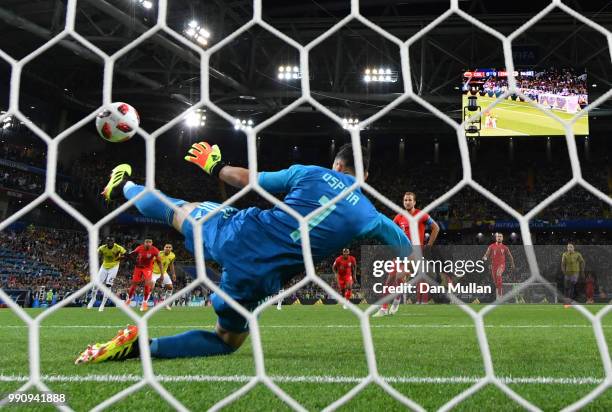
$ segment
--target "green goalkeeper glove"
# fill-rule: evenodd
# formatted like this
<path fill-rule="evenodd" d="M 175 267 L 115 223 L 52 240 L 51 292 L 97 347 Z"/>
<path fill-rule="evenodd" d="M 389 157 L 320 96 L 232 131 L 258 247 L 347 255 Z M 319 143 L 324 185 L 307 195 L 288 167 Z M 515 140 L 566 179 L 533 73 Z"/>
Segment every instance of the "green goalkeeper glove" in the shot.
<path fill-rule="evenodd" d="M 210 146 L 210 144 L 206 142 L 199 142 L 192 145 L 188 152 L 188 155 L 183 158 L 187 161 L 195 164 L 198 166 L 208 174 L 217 178 L 221 169 L 226 165 L 222 160 L 221 152 L 217 145 Z"/>

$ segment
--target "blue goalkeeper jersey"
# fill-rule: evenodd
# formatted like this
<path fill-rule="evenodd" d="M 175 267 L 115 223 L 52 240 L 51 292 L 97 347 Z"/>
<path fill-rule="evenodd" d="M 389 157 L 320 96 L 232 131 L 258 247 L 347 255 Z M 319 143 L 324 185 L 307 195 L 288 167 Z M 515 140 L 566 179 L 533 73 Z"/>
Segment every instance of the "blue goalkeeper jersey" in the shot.
<path fill-rule="evenodd" d="M 221 287 L 236 300 L 256 301 L 279 291 L 283 281 L 305 270 L 298 222 L 286 212 L 276 206 L 265 211 L 255 207 L 240 210 L 228 207 L 203 224 L 203 236 L 205 256 L 221 264 L 223 268 Z M 344 195 L 343 199 L 313 217 L 309 223 L 310 242 L 314 263 L 337 252 L 355 239 L 370 238 L 394 247 L 400 257 L 409 256 L 412 249 L 411 243 L 402 230 L 383 214 L 379 213 L 361 191 L 358 189 Z M 286 193 L 284 203 L 303 216 L 326 204 L 356 181 L 353 176 L 316 166 L 295 165 L 285 170 L 274 172 L 260 172 L 259 184 L 270 193 Z M 217 205 L 206 202 L 192 212 L 192 218 L 200 219 Z M 189 222 L 183 227 L 187 248 L 194 252 Z"/>

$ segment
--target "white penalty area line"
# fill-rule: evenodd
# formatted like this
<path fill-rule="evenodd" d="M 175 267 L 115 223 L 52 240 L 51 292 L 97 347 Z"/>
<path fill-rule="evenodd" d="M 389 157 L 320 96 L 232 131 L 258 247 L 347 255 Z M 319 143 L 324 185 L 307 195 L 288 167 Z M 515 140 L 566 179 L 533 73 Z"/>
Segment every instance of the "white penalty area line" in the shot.
<path fill-rule="evenodd" d="M 596 385 L 602 382 L 604 378 L 588 377 L 546 377 L 542 376 L 530 377 L 509 377 L 498 377 L 504 384 L 532 384 L 555 385 Z M 115 375 L 42 375 L 41 380 L 45 382 L 77 383 L 84 382 L 104 382 L 108 383 L 125 382 L 137 382 L 144 379 L 140 376 L 131 374 Z M 432 377 L 390 376 L 382 378 L 388 383 L 409 384 L 473 384 L 480 381 L 483 377 L 471 376 L 446 376 Z M 209 382 L 244 383 L 251 380 L 254 376 L 242 375 L 221 376 L 209 375 L 160 375 L 155 378 L 161 382 L 184 382 L 188 383 L 199 382 Z M 316 383 L 339 384 L 355 384 L 361 382 L 365 377 L 343 376 L 295 376 L 284 375 L 269 377 L 277 383 Z M 30 377 L 22 375 L 8 375 L 0 374 L 0 382 L 27 382 Z"/>
<path fill-rule="evenodd" d="M 510 136 L 529 136 L 528 134 L 524 133 L 511 129 L 497 127 L 495 128 L 485 128 L 481 130 L 484 130 L 493 132 L 497 132 L 497 134 L 491 134 L 493 135 L 485 134 L 480 135 L 483 137 L 498 137 L 500 133 L 505 132 Z M 502 110 L 504 109 L 499 109 Z"/>
<path fill-rule="evenodd" d="M 485 323 L 484 328 L 501 329 L 569 329 L 592 328 L 593 326 L 589 324 L 545 324 L 539 325 L 535 324 L 527 325 L 514 324 L 500 325 L 486 325 Z M 456 328 L 474 328 L 475 324 L 385 324 L 383 325 L 370 323 L 370 328 L 377 329 L 410 329 L 447 328 L 451 329 Z M 269 329 L 361 329 L 360 325 L 339 324 L 317 325 L 292 325 L 259 325 L 260 328 Z M 45 329 L 120 329 L 125 327 L 125 324 L 121 325 L 40 325 L 39 327 Z M 210 329 L 216 326 L 213 324 L 204 324 L 200 325 L 148 325 L 148 329 Z M 0 325 L 0 329 L 26 329 L 28 325 Z M 602 325 L 603 328 L 612 328 L 612 325 Z"/>

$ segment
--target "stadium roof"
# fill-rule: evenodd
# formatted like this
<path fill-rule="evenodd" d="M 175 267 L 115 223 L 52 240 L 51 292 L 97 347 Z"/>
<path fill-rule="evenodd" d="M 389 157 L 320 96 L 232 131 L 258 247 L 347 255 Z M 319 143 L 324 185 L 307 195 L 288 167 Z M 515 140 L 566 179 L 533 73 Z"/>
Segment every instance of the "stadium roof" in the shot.
<path fill-rule="evenodd" d="M 365 118 L 393 100 L 402 90 L 399 52 L 396 46 L 359 22 L 352 22 L 312 50 L 310 63 L 312 94 L 338 114 Z M 268 117 L 300 96 L 299 82 L 282 81 L 277 78 L 278 65 L 297 65 L 298 51 L 261 28 L 256 27 L 239 36 L 211 57 L 210 86 L 211 100 L 236 117 Z M 200 99 L 200 62 L 197 54 L 165 33 L 157 33 L 118 60 L 115 67 L 113 99 L 127 101 L 141 110 L 144 120 L 156 127 L 185 110 Z M 63 124 L 82 117 L 101 104 L 103 71 L 101 59 L 74 39 L 67 38 L 24 67 L 20 110 L 51 134 L 61 130 Z M 448 114 L 459 117 L 458 89 L 462 70 L 478 67 L 503 67 L 502 50 L 498 41 L 460 18 L 450 17 L 410 49 L 414 87 L 417 92 Z M 586 71 L 599 88 L 591 90 L 592 97 L 612 87 L 610 56 L 605 37 L 563 13 L 556 10 L 516 40 L 517 67 L 574 67 Z M 147 9 L 137 0 L 78 0 L 76 31 L 106 53 L 113 53 L 129 43 L 154 25 L 157 14 L 156 0 Z M 23 57 L 63 30 L 66 2 L 61 0 L 4 0 L 0 8 L 0 48 L 17 58 Z M 167 20 L 169 26 L 184 36 L 191 20 L 210 32 L 209 44 L 203 47 L 210 47 L 248 21 L 252 14 L 252 1 L 192 0 L 171 0 Z M 322 33 L 348 13 L 350 1 L 312 1 L 292 2 L 263 0 L 263 15 L 273 26 L 303 44 Z M 449 1 L 401 0 L 361 0 L 361 13 L 400 39 L 407 39 L 448 8 Z M 522 13 L 512 2 L 460 1 L 460 7 L 505 34 L 514 30 L 549 3 L 544 1 L 521 2 Z M 568 1 L 567 4 L 606 27 L 612 28 L 612 5 L 601 1 Z M 398 82 L 385 84 L 365 84 L 362 72 L 369 67 L 386 67 L 398 72 Z M 5 110 L 8 104 L 9 65 L 0 61 L 0 108 Z M 429 114 L 421 107 L 415 106 L 392 115 L 422 119 Z M 609 114 L 605 109 L 599 115 Z"/>

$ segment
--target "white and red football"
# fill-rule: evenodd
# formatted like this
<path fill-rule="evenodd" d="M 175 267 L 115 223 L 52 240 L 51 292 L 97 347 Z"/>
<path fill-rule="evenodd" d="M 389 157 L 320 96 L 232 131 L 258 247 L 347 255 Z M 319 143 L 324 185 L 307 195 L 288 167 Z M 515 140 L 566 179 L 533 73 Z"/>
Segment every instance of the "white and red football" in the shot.
<path fill-rule="evenodd" d="M 133 137 L 137 130 L 140 120 L 138 112 L 129 104 L 121 102 L 113 102 L 105 110 L 97 115 L 96 120 L 96 127 L 99 134 L 103 139 L 109 142 L 117 143 L 126 141 Z"/>

